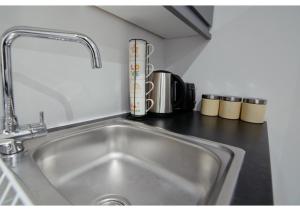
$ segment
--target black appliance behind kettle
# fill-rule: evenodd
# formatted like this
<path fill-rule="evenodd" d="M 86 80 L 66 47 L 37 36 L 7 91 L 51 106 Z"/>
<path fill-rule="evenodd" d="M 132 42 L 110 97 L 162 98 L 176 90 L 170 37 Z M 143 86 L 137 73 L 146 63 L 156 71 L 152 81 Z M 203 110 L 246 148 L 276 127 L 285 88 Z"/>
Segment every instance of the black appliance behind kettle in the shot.
<path fill-rule="evenodd" d="M 190 111 L 194 109 L 196 103 L 195 98 L 195 85 L 192 83 L 185 83 L 184 94 L 183 100 L 181 102 L 175 109 L 177 110 Z"/>

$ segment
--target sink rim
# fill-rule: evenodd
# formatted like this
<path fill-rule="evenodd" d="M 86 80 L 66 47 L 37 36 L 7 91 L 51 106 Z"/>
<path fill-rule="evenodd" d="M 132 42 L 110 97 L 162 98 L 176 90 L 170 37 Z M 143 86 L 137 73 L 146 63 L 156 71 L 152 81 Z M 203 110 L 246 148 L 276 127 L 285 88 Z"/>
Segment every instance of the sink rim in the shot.
<path fill-rule="evenodd" d="M 222 184 L 218 193 L 214 204 L 219 205 L 230 204 L 234 191 L 235 185 L 237 181 L 245 153 L 245 151 L 239 148 L 205 139 L 192 136 L 175 133 L 159 127 L 150 126 L 142 123 L 121 118 L 109 118 L 111 119 L 101 120 L 94 123 L 90 123 L 65 129 L 61 129 L 51 132 L 47 136 L 29 140 L 25 142 L 25 151 L 19 155 L 13 157 L 21 157 L 21 154 L 23 158 L 17 160 L 21 164 L 16 167 L 11 168 L 17 176 L 21 177 L 22 182 L 22 174 L 20 175 L 22 171 L 22 163 L 27 162 L 33 162 L 36 166 L 39 172 L 36 172 L 36 175 L 40 175 L 40 179 L 48 180 L 47 181 L 51 187 L 52 185 L 41 171 L 33 157 L 33 155 L 38 149 L 44 145 L 83 133 L 86 133 L 107 126 L 128 125 L 133 126 L 147 130 L 153 131 L 159 135 L 165 135 L 170 136 L 180 142 L 184 142 L 184 144 L 189 144 L 200 147 L 209 152 L 219 159 L 220 159 L 204 146 L 217 148 L 228 152 L 232 154 L 231 162 L 227 170 Z M 58 196 L 58 201 L 68 204 L 70 203 L 66 198 Z M 25 183 L 26 188 L 30 192 L 32 188 Z M 57 194 L 60 195 L 59 191 L 52 187 Z M 38 200 L 37 200 L 37 204 L 44 204 Z M 24 161 L 24 156 L 27 158 Z"/>

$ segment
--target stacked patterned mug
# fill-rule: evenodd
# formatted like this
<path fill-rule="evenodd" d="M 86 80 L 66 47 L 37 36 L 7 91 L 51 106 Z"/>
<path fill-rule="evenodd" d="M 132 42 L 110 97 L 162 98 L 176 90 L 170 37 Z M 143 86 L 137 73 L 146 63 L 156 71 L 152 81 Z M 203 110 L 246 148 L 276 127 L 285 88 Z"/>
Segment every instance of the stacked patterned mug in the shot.
<path fill-rule="evenodd" d="M 149 57 L 154 51 L 153 45 L 142 39 L 131 39 L 129 42 L 129 75 L 130 107 L 131 115 L 137 117 L 144 116 L 150 110 L 154 103 L 153 99 L 147 99 L 147 97 L 154 87 L 154 84 L 150 81 L 147 80 L 153 71 L 155 67 L 149 61 Z M 149 90 L 147 91 L 146 84 L 149 85 Z"/>

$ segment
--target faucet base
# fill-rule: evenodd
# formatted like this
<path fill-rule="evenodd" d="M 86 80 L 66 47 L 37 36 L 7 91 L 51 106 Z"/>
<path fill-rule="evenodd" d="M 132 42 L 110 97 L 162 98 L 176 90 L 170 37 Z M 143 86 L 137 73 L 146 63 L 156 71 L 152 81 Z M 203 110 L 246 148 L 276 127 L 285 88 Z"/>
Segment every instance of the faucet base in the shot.
<path fill-rule="evenodd" d="M 11 155 L 20 152 L 22 152 L 24 148 L 23 145 L 23 141 L 34 138 L 47 135 L 47 129 L 45 124 L 42 124 L 39 123 L 35 124 L 31 124 L 19 127 L 15 132 L 8 133 L 4 130 L 0 136 L 0 154 L 7 155 Z"/>
<path fill-rule="evenodd" d="M 22 142 L 17 141 L 13 139 L 4 139 L 0 141 L 0 154 L 5 155 L 10 155 L 18 153 L 23 151 L 24 150 L 24 146 L 23 146 Z"/>

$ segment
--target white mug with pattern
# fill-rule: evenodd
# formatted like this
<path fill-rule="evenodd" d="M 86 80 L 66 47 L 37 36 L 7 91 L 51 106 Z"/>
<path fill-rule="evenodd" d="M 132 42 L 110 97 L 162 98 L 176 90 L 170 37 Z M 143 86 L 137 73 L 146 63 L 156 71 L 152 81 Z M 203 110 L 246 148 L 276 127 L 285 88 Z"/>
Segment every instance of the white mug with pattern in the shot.
<path fill-rule="evenodd" d="M 129 60 L 134 60 L 138 61 L 142 60 L 146 60 L 153 54 L 154 50 L 154 46 L 150 43 L 149 44 L 146 40 L 140 39 L 133 39 L 129 40 Z"/>
<path fill-rule="evenodd" d="M 142 98 L 136 97 L 131 97 L 130 100 L 130 111 L 132 115 L 137 116 L 143 116 L 153 107 L 154 103 L 155 102 L 151 99 L 145 99 L 145 97 L 140 97 Z M 150 106 L 147 109 L 147 102 L 151 102 Z"/>

